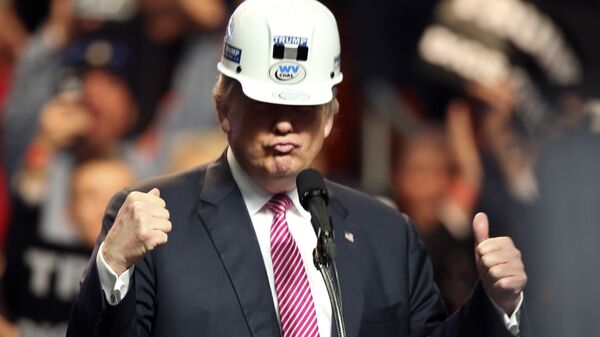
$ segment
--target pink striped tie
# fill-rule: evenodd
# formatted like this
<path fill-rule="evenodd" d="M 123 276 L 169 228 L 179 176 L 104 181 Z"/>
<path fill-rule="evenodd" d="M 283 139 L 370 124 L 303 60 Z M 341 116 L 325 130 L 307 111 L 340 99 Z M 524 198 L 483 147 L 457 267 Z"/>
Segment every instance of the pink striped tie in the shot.
<path fill-rule="evenodd" d="M 286 194 L 276 194 L 266 205 L 274 214 L 271 230 L 271 253 L 273 265 L 275 287 L 279 304 L 279 312 L 283 337 L 318 337 L 319 335 L 315 308 L 305 268 L 297 245 L 289 231 L 285 213 L 293 203 Z"/>

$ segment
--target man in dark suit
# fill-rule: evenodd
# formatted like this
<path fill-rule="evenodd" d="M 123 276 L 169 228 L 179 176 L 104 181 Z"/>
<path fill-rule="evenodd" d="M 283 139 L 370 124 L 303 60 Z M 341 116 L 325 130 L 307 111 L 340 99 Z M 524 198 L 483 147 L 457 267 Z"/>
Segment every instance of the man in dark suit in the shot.
<path fill-rule="evenodd" d="M 334 16 L 316 0 L 249 0 L 240 5 L 230 19 L 214 94 L 220 126 L 228 136 L 229 147 L 219 160 L 197 169 L 172 176 L 154 179 L 117 194 L 109 205 L 97 245 L 72 314 L 67 336 L 316 336 L 327 337 L 336 335 L 332 325 L 332 313 L 323 281 L 312 263 L 312 251 L 317 241 L 310 223 L 310 215 L 301 208 L 294 182 L 300 170 L 310 167 L 330 132 L 338 105 L 333 88 L 343 79 L 339 67 L 339 39 Z M 488 238 L 488 219 L 482 214 L 475 216 L 476 258 L 481 281 L 459 313 L 447 319 L 437 287 L 433 283 L 431 264 L 408 219 L 400 213 L 359 192 L 328 181 L 330 200 L 328 210 L 335 227 L 338 255 L 337 259 L 347 336 L 509 336 L 527 335 L 521 305 L 526 277 L 520 255 L 509 238 Z"/>

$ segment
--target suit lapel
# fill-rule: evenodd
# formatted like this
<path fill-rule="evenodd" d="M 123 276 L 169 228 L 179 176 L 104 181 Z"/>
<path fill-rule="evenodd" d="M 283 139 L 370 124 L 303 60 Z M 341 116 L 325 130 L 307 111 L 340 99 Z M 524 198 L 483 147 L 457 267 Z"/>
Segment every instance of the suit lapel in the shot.
<path fill-rule="evenodd" d="M 363 290 L 364 282 L 362 278 L 363 273 L 362 260 L 359 252 L 359 248 L 361 244 L 361 235 L 359 227 L 354 224 L 348 215 L 348 211 L 334 195 L 332 195 L 328 209 L 334 228 L 335 238 L 337 253 L 336 261 L 342 296 L 343 310 L 346 327 L 347 337 L 357 336 L 359 331 L 362 313 L 364 292 Z M 331 336 L 337 336 L 336 328 L 332 318 L 332 332 Z"/>
<path fill-rule="evenodd" d="M 198 214 L 211 238 L 234 288 L 252 336 L 257 337 L 265 337 L 280 336 L 280 331 L 269 284 L 258 242 L 249 216 L 241 194 L 234 181 L 224 154 L 219 160 L 207 168 L 205 179 L 201 187 L 200 197 L 201 201 L 198 210 Z"/>

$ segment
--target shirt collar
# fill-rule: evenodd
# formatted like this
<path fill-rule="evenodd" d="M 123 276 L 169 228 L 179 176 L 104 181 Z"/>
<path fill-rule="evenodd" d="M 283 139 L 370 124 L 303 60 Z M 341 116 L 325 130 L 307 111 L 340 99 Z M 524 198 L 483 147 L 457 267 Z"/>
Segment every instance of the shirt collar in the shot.
<path fill-rule="evenodd" d="M 266 203 L 271 199 L 273 195 L 265 190 L 253 181 L 240 166 L 230 147 L 227 148 L 227 160 L 234 180 L 239 188 L 249 213 L 251 217 L 263 209 Z M 305 210 L 300 203 L 297 189 L 294 187 L 286 193 L 293 203 L 293 205 L 290 209 L 306 219 L 310 220 L 310 213 Z"/>

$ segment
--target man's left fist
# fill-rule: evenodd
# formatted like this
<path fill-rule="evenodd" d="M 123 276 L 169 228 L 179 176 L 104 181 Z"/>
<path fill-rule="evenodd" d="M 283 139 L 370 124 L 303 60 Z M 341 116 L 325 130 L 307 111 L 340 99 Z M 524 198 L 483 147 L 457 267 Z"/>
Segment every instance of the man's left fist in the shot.
<path fill-rule="evenodd" d="M 505 237 L 489 238 L 489 222 L 486 213 L 479 213 L 475 215 L 473 222 L 473 231 L 475 242 L 475 259 L 478 273 L 486 293 L 490 298 L 510 316 L 516 308 L 519 302 L 522 291 L 527 281 L 527 276 L 525 272 L 520 252 L 515 246 L 510 237 Z"/>

